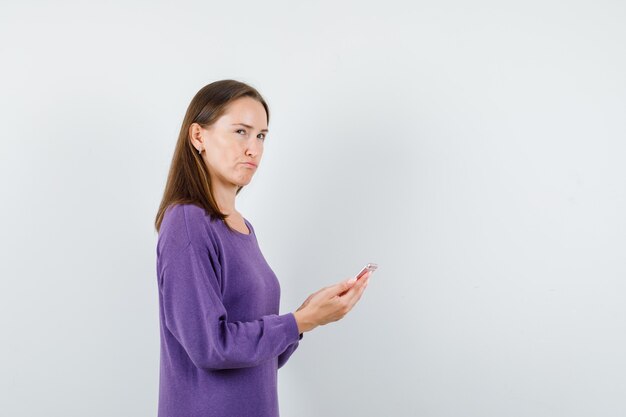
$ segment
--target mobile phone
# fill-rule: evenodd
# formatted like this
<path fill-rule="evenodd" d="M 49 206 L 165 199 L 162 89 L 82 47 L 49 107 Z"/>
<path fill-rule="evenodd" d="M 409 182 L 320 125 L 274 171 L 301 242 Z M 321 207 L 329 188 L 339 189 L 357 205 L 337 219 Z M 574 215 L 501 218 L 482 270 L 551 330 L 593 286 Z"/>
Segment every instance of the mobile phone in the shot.
<path fill-rule="evenodd" d="M 356 276 L 357 281 L 369 271 L 370 271 L 373 273 L 378 267 L 379 266 L 375 263 L 367 263 L 363 268 Z"/>

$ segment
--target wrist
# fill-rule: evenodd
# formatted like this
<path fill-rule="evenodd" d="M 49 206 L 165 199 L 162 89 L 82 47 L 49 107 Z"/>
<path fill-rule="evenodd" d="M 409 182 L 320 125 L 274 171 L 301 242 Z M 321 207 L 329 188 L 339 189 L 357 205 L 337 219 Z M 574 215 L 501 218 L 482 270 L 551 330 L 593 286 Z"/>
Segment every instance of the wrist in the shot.
<path fill-rule="evenodd" d="M 297 324 L 299 333 L 301 334 L 305 332 L 309 331 L 316 327 L 315 325 L 301 309 L 293 313 Z"/>

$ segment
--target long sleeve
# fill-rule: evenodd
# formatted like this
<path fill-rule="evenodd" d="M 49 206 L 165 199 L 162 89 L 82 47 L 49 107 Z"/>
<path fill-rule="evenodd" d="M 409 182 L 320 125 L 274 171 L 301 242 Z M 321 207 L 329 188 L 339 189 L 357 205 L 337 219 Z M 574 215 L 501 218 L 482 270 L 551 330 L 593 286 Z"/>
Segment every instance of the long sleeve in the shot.
<path fill-rule="evenodd" d="M 302 332 L 299 336 L 298 341 L 297 341 L 289 346 L 285 351 L 278 356 L 278 369 L 280 369 L 288 360 L 298 347 L 299 345 L 299 341 L 303 338 L 303 334 Z"/>
<path fill-rule="evenodd" d="M 229 322 L 227 312 L 222 302 L 218 277 L 211 262 L 202 262 L 191 240 L 187 245 L 173 253 L 163 253 L 164 260 L 160 288 L 162 294 L 165 325 L 187 353 L 192 362 L 199 368 L 216 370 L 251 367 L 277 357 L 282 354 L 285 361 L 290 353 L 286 353 L 301 339 L 293 313 L 265 315 L 257 320 Z"/>

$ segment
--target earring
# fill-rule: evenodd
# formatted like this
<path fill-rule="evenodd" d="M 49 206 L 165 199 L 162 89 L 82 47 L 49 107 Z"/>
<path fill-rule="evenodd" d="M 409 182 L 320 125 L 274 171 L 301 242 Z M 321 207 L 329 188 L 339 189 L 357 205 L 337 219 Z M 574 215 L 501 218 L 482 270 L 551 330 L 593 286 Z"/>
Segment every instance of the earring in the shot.
<path fill-rule="evenodd" d="M 199 149 L 198 152 L 200 155 L 202 153 L 202 149 Z"/>

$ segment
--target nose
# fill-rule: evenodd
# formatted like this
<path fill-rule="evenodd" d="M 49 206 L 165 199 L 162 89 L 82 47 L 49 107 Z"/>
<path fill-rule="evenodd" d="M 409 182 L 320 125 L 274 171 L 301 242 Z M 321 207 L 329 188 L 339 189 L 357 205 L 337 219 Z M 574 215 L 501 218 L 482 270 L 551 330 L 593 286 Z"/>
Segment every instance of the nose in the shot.
<path fill-rule="evenodd" d="M 246 155 L 253 157 L 255 157 L 260 154 L 262 147 L 262 143 L 258 143 L 260 142 L 256 138 L 252 138 L 251 140 L 246 142 L 246 147 L 245 151 Z"/>

